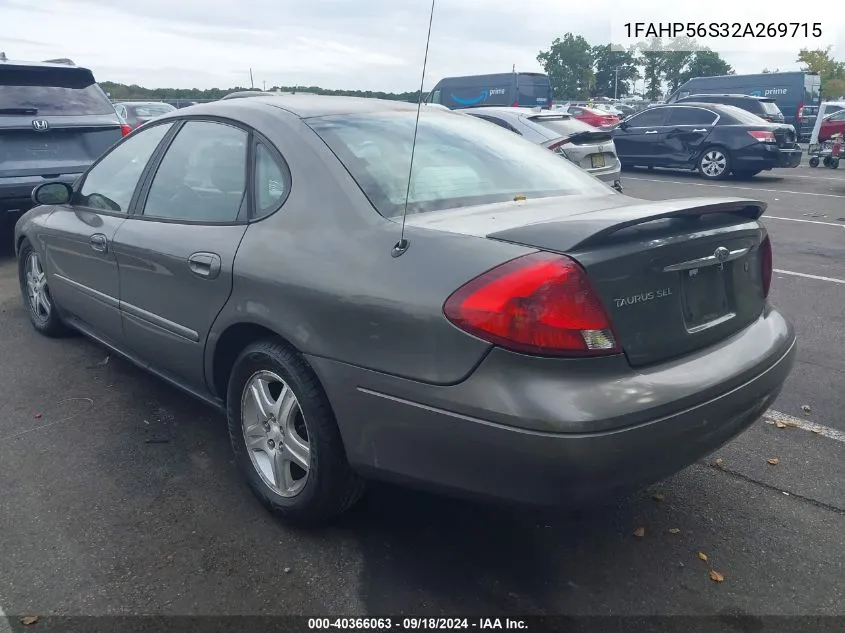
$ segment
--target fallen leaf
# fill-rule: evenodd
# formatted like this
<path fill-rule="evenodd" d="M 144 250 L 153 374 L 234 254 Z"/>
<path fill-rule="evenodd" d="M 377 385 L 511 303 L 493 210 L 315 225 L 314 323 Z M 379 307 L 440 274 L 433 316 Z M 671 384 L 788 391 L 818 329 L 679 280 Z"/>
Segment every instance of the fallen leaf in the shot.
<path fill-rule="evenodd" d="M 642 538 L 645 534 L 645 528 L 643 527 L 637 527 L 633 533 L 634 536 Z"/>
<path fill-rule="evenodd" d="M 805 404 L 801 407 L 803 412 L 808 414 L 809 413 L 811 412 L 811 408 L 810 406 Z"/>
<path fill-rule="evenodd" d="M 778 465 L 779 463 L 779 459 L 777 458 L 769 458 L 768 460 L 767 458 L 767 463 L 771 465 Z"/>
<path fill-rule="evenodd" d="M 676 534 L 680 533 L 681 530 L 678 528 L 671 528 L 667 531 L 672 534 Z"/>
<path fill-rule="evenodd" d="M 718 583 L 720 583 L 724 581 L 724 576 L 720 573 L 714 570 L 710 570 L 710 578 L 714 581 Z"/>
<path fill-rule="evenodd" d="M 28 615 L 20 617 L 20 623 L 25 626 L 29 626 L 38 622 L 40 616 L 34 615 Z"/>
<path fill-rule="evenodd" d="M 722 458 L 717 458 L 713 463 L 715 466 L 722 467 L 724 463 L 724 459 Z"/>
<path fill-rule="evenodd" d="M 35 413 L 33 416 L 34 419 L 39 419 L 43 417 L 43 413 L 42 413 L 38 412 L 40 413 Z"/>
<path fill-rule="evenodd" d="M 775 424 L 776 427 L 782 429 L 782 428 L 786 428 L 787 426 L 786 424 L 780 421 L 776 421 Z"/>
<path fill-rule="evenodd" d="M 654 501 L 661 502 L 665 500 L 665 493 L 661 492 L 657 492 L 653 494 L 652 498 Z"/>
<path fill-rule="evenodd" d="M 708 559 L 707 555 L 705 553 L 701 552 L 698 553 L 698 558 L 703 561 L 707 561 Z"/>

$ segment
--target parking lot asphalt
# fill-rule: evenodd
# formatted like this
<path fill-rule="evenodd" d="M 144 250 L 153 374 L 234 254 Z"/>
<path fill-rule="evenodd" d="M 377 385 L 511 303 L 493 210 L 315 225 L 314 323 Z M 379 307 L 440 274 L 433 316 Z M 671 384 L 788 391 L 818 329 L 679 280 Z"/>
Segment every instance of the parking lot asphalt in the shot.
<path fill-rule="evenodd" d="M 16 265 L 7 247 L 0 261 L 0 609 L 7 614 L 403 614 L 742 615 L 845 615 L 845 449 L 843 317 L 845 290 L 845 171 L 797 169 L 744 182 L 706 183 L 689 174 L 641 170 L 624 174 L 627 194 L 648 199 L 716 195 L 754 197 L 770 203 L 765 221 L 774 241 L 776 274 L 771 300 L 795 321 L 801 346 L 797 366 L 773 412 L 724 449 L 665 482 L 606 509 L 577 516 L 548 516 L 513 509 L 484 507 L 385 486 L 372 486 L 362 504 L 333 527 L 310 533 L 288 527 L 266 514 L 243 484 L 230 457 L 224 421 L 218 414 L 122 361 L 84 339 L 48 340 L 33 332 L 20 306 Z M 711 569 L 723 575 L 723 583 L 711 580 Z M 760 623 L 747 630 L 774 630 Z"/>

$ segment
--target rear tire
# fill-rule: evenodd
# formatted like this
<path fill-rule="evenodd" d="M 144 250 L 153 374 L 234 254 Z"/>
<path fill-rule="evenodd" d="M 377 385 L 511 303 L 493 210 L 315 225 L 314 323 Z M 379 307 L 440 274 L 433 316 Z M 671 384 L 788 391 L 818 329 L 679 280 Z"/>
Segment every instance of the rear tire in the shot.
<path fill-rule="evenodd" d="M 62 322 L 57 306 L 50 293 L 45 269 L 40 256 L 28 239 L 24 239 L 19 250 L 18 263 L 20 285 L 24 308 L 33 327 L 40 333 L 49 337 L 60 337 L 68 335 L 71 330 Z"/>
<path fill-rule="evenodd" d="M 809 159 L 809 166 L 812 168 L 816 168 L 820 165 L 820 161 L 818 157 L 813 157 Z"/>
<path fill-rule="evenodd" d="M 731 162 L 729 154 L 724 148 L 717 146 L 712 146 L 703 150 L 699 157 L 697 164 L 697 169 L 700 175 L 706 179 L 711 180 L 718 180 L 725 179 L 731 172 Z"/>
<path fill-rule="evenodd" d="M 236 461 L 253 492 L 269 511 L 289 521 L 305 525 L 315 525 L 327 522 L 354 505 L 363 494 L 365 482 L 350 467 L 332 409 L 316 376 L 300 355 L 278 341 L 267 340 L 251 344 L 239 355 L 232 368 L 227 397 L 227 415 L 230 438 Z"/>

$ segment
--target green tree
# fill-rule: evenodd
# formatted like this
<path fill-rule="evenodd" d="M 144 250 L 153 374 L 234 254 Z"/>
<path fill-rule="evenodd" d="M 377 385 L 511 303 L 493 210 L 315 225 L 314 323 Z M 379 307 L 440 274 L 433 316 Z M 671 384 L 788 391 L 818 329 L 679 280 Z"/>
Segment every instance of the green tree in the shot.
<path fill-rule="evenodd" d="M 641 78 L 637 61 L 633 52 L 620 50 L 610 44 L 591 47 L 595 66 L 595 91 L 597 95 L 619 97 L 626 96 L 632 93 L 634 82 Z"/>
<path fill-rule="evenodd" d="M 822 94 L 830 98 L 837 98 L 845 93 L 845 62 L 834 59 L 831 55 L 832 45 L 824 49 L 809 50 L 805 48 L 800 50 L 797 61 L 803 64 L 802 71 L 807 72 L 817 72 L 820 77 Z"/>
<path fill-rule="evenodd" d="M 734 70 L 718 53 L 705 49 L 700 49 L 695 52 L 686 69 L 682 72 L 681 77 L 682 83 L 694 77 L 707 77 L 734 74 Z"/>
<path fill-rule="evenodd" d="M 638 60 L 643 70 L 643 77 L 645 81 L 645 98 L 652 100 L 657 100 L 661 98 L 662 92 L 662 85 L 665 54 L 661 38 L 653 38 L 648 41 L 639 43 L 635 46 L 639 53 Z"/>
<path fill-rule="evenodd" d="M 567 32 L 562 39 L 558 38 L 553 41 L 549 50 L 540 52 L 537 57 L 538 62 L 543 66 L 553 88 L 554 97 L 558 99 L 575 99 L 588 97 L 594 84 L 593 59 L 591 46 L 581 35 L 577 36 Z"/>

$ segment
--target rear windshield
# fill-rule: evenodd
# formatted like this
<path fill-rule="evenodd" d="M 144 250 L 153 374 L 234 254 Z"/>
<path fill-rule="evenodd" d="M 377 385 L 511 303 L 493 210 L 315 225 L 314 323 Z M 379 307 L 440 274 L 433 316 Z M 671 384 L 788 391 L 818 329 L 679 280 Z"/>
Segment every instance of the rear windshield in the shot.
<path fill-rule="evenodd" d="M 738 107 L 730 105 L 722 105 L 721 108 L 723 108 L 726 114 L 737 120 L 738 123 L 746 125 L 752 125 L 769 124 L 766 120 L 753 113 Z"/>
<path fill-rule="evenodd" d="M 766 114 L 777 115 L 782 113 L 775 101 L 760 101 L 763 110 Z"/>
<path fill-rule="evenodd" d="M 156 117 L 175 111 L 176 108 L 168 104 L 150 104 L 152 105 L 134 106 L 131 108 L 135 115 L 139 117 Z"/>
<path fill-rule="evenodd" d="M 554 132 L 557 136 L 564 137 L 568 137 L 581 132 L 595 132 L 596 128 L 576 119 L 569 117 L 545 117 L 539 116 L 537 117 L 530 117 L 530 121 Z"/>
<path fill-rule="evenodd" d="M 74 68 L 44 68 L 34 67 L 0 66 L 0 109 L 5 110 L 21 109 L 21 114 L 30 115 L 72 115 L 113 114 L 114 110 L 108 99 L 96 83 L 90 71 Z"/>
<path fill-rule="evenodd" d="M 542 147 L 514 136 L 511 132 L 470 116 L 457 116 L 439 111 L 422 111 L 420 118 L 408 203 L 408 213 L 419 213 L 513 200 L 517 195 L 531 198 L 578 195 L 609 195 L 608 188 L 573 164 Z M 387 217 L 401 216 L 406 195 L 414 131 L 415 111 L 360 115 L 343 115 L 309 119 L 308 123 L 340 159 L 379 213 Z"/>

